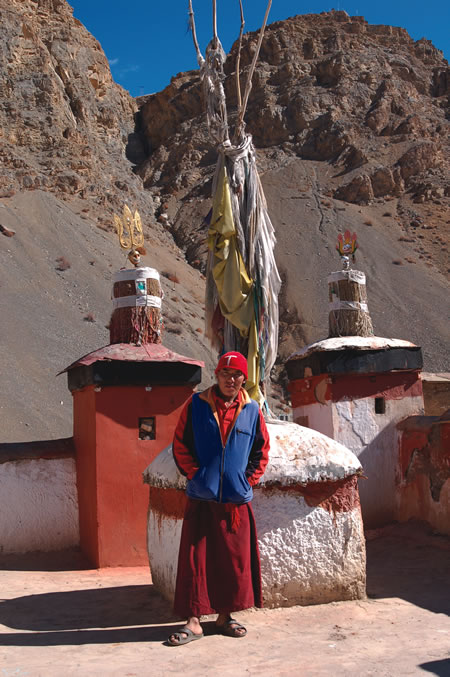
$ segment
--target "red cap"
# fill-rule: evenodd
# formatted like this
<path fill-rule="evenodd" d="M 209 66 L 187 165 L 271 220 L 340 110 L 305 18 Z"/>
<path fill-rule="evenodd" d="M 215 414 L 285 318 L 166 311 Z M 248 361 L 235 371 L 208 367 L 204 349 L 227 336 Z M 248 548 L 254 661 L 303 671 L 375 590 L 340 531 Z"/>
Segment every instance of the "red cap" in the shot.
<path fill-rule="evenodd" d="M 218 364 L 215 370 L 216 375 L 221 369 L 228 368 L 238 370 L 242 372 L 247 380 L 248 375 L 248 371 L 247 362 L 246 358 L 240 352 L 234 351 L 230 351 L 221 356 L 219 360 Z"/>

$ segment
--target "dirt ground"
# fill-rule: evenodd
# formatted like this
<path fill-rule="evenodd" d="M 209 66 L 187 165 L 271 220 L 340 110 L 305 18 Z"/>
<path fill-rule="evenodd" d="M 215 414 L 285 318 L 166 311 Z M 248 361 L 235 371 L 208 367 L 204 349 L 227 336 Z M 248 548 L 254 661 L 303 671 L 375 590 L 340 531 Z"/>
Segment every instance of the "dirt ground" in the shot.
<path fill-rule="evenodd" d="M 0 236 L 0 267 L 4 282 L 0 284 L 0 316 L 8 320 L 2 323 L 0 366 L 4 386 L 0 390 L 1 442 L 24 442 L 72 436 L 72 397 L 68 389 L 66 375 L 55 376 L 75 360 L 109 342 L 108 325 L 112 309 L 110 298 L 113 273 L 127 263 L 114 233 L 99 229 L 97 221 L 85 218 L 86 201 L 76 198 L 64 203 L 51 194 L 39 190 L 20 192 L 10 198 L 0 198 L 0 225 L 17 233 L 12 237 Z M 289 354 L 328 335 L 328 274 L 341 267 L 335 249 L 338 230 L 354 229 L 361 241 L 356 267 L 367 274 L 369 304 L 376 335 L 406 339 L 422 347 L 425 371 L 450 372 L 448 357 L 448 282 L 429 263 L 408 264 L 411 245 L 396 220 L 382 216 L 386 207 L 382 203 L 364 207 L 335 201 L 333 209 L 322 206 L 317 194 L 321 163 L 290 162 L 286 167 L 267 169 L 262 178 L 277 230 L 277 262 L 284 281 L 280 298 L 279 370 Z M 217 357 L 204 335 L 204 280 L 199 271 L 191 267 L 168 233 L 163 236 L 148 228 L 144 264 L 160 271 L 163 291 L 164 345 L 180 354 L 204 360 L 202 388 L 210 384 Z M 187 201 L 179 217 L 191 234 L 192 224 L 201 224 L 202 215 L 194 211 L 189 215 L 186 208 L 197 203 Z M 280 393 L 270 404 L 275 413 L 287 413 Z M 62 256 L 69 268 L 61 270 L 58 261 Z M 392 265 L 392 259 L 404 260 L 404 265 Z M 179 282 L 170 281 L 164 273 L 172 274 Z M 426 237 L 439 231 L 425 229 Z M 210 208 L 201 200 L 199 210 Z M 389 207 L 395 212 L 396 202 Z M 298 186 L 306 190 L 298 194 Z"/>
<path fill-rule="evenodd" d="M 368 533 L 367 600 L 324 605 L 238 612 L 235 616 L 248 627 L 248 636 L 239 641 L 214 634 L 212 618 L 204 622 L 205 638 L 186 646 L 174 648 L 165 643 L 167 636 L 180 625 L 168 605 L 152 587 L 148 568 L 91 570 L 78 552 L 2 558 L 0 565 L 1 594 L 0 615 L 0 677 L 88 677 L 95 676 L 129 677 L 177 675 L 192 677 L 217 675 L 239 677 L 258 675 L 284 677 L 296 676 L 313 677 L 325 675 L 395 677 L 410 675 L 450 676 L 450 539 L 434 534 L 421 523 L 407 523 Z"/>

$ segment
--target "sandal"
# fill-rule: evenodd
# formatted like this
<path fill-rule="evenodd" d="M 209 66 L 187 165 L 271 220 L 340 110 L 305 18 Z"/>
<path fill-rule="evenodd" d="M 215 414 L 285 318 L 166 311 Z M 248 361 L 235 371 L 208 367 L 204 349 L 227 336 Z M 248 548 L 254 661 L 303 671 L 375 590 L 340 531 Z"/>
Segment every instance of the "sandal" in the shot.
<path fill-rule="evenodd" d="M 229 637 L 236 638 L 245 637 L 247 633 L 245 626 L 238 622 L 236 619 L 230 618 L 222 624 L 216 626 L 219 632 L 224 635 Z M 237 633 L 236 631 L 241 629 L 245 631 L 241 633 Z"/>
<path fill-rule="evenodd" d="M 197 634 L 193 633 L 191 629 L 186 626 L 184 626 L 177 632 L 172 633 L 169 637 L 167 641 L 169 645 L 174 646 L 178 646 L 183 645 L 202 638 L 204 636 L 203 631 L 201 634 Z M 170 639 L 173 635 L 178 641 L 175 642 Z"/>

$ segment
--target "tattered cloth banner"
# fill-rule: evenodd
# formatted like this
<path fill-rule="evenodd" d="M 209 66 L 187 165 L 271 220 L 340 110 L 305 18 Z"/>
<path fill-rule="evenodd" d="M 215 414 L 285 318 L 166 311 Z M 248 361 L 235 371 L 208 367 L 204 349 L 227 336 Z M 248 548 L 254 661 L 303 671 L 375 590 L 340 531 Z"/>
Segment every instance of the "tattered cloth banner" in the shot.
<path fill-rule="evenodd" d="M 114 283 L 124 281 L 128 281 L 131 279 L 138 283 L 141 281 L 145 281 L 149 279 L 160 281 L 160 276 L 157 270 L 150 267 L 145 266 L 141 266 L 134 269 L 128 269 L 124 268 L 114 273 L 114 278 L 113 276 Z"/>
<path fill-rule="evenodd" d="M 226 351 L 236 349 L 248 355 L 248 376 L 246 387 L 251 397 L 262 404 L 265 399 L 259 387 L 269 373 L 276 359 L 278 343 L 278 294 L 281 283 L 273 256 L 275 239 L 272 225 L 265 209 L 265 203 L 254 162 L 250 137 L 247 137 L 247 154 L 238 158 L 237 162 L 229 154 L 228 147 L 220 156 L 217 167 L 212 213 L 208 242 L 210 253 L 208 264 L 208 277 L 212 277 L 213 285 L 207 279 L 206 318 L 207 334 L 218 349 Z M 247 219 L 241 219 L 239 193 L 230 188 L 230 181 L 227 169 L 231 164 L 232 171 L 238 169 L 238 161 L 245 170 L 246 183 L 253 183 L 253 195 L 247 193 Z"/>
<path fill-rule="evenodd" d="M 213 185 L 213 205 L 208 236 L 209 255 L 207 268 L 205 325 L 206 333 L 212 344 L 219 352 L 239 350 L 248 356 L 248 376 L 246 387 L 251 397 L 261 404 L 266 403 L 261 387 L 275 362 L 278 348 L 278 295 L 281 283 L 274 257 L 275 236 L 257 169 L 255 151 L 251 136 L 243 133 L 243 122 L 238 132 L 235 146 L 229 139 L 225 97 L 223 86 L 223 64 L 226 58 L 219 40 L 215 38 L 207 47 L 205 60 L 199 59 L 202 71 L 209 129 L 217 145 L 219 153 Z"/>
<path fill-rule="evenodd" d="M 113 309 L 120 308 L 138 306 L 147 306 L 157 308 L 161 308 L 162 303 L 161 298 L 151 295 L 137 295 L 133 296 L 129 296 L 116 298 L 113 299 Z"/>
<path fill-rule="evenodd" d="M 351 281 L 362 285 L 366 285 L 366 276 L 362 271 L 350 269 L 348 270 L 334 272 L 329 275 L 327 279 L 328 284 L 333 282 L 337 282 L 343 280 Z"/>
<path fill-rule="evenodd" d="M 368 313 L 368 307 L 367 303 L 362 303 L 354 301 L 334 301 L 329 304 L 329 311 L 340 310 L 360 310 Z"/>

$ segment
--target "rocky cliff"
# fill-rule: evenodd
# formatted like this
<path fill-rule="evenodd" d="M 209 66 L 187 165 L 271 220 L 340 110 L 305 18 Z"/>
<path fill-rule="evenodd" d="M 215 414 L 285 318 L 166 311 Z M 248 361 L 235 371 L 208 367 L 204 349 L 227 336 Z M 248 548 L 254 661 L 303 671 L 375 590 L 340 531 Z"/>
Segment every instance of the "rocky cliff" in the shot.
<path fill-rule="evenodd" d="M 101 46 L 74 17 L 66 0 L 0 0 L 0 87 L 5 94 L 0 101 L 0 254 L 3 273 L 0 294 L 3 331 L 0 364 L 6 385 L 0 399 L 5 441 L 70 434 L 71 403 L 63 379 L 53 380 L 54 374 L 80 355 L 107 343 L 111 273 L 125 262 L 113 235 L 112 214 L 126 202 L 140 210 L 144 222 L 148 255 L 144 261 L 164 273 L 166 345 L 186 354 L 205 357 L 209 371 L 214 359 L 202 337 L 205 246 L 203 219 L 210 207 L 209 197 L 216 153 L 208 138 L 198 71 L 181 74 L 161 93 L 134 100 L 113 81 Z M 327 334 L 327 273 L 340 267 L 334 248 L 339 230 L 356 230 L 360 243 L 357 265 L 368 274 L 369 301 L 377 334 L 412 339 L 423 346 L 427 370 L 445 371 L 447 286 L 444 275 L 448 270 L 446 235 L 449 219 L 448 136 L 449 68 L 441 53 L 426 41 L 414 42 L 403 29 L 368 25 L 362 17 L 349 17 L 344 11 L 296 17 L 268 26 L 249 101 L 247 128 L 254 136 L 262 179 L 278 240 L 276 255 L 282 275 L 280 364 L 274 376 L 282 381 L 282 362 L 293 349 Z M 236 51 L 234 46 L 226 62 L 226 87 L 231 123 L 235 109 L 234 74 Z M 244 37 L 242 60 L 244 80 L 255 46 L 255 33 Z M 275 387 L 273 404 L 278 412 L 285 406 Z"/>
<path fill-rule="evenodd" d="M 403 28 L 370 25 L 361 17 L 349 17 L 343 10 L 318 15 L 299 16 L 269 26 L 265 36 L 251 94 L 247 120 L 256 146 L 260 151 L 262 168 L 302 161 L 319 162 L 328 169 L 318 187 L 328 197 L 343 203 L 366 205 L 395 199 L 395 217 L 406 230 L 417 228 L 429 216 L 436 227 L 445 219 L 450 195 L 448 126 L 450 87 L 450 69 L 441 52 L 426 40 L 414 42 Z M 141 118 L 151 156 L 139 170 L 146 186 L 185 196 L 208 195 L 209 185 L 201 186 L 209 176 L 214 155 L 208 142 L 198 72 L 178 75 L 167 89 L 148 98 L 141 107 Z M 225 88 L 231 114 L 236 106 L 234 76 L 236 51 L 235 45 L 227 59 Z M 256 45 L 256 34 L 249 34 L 245 36 L 241 62 L 245 76 Z M 446 261 L 441 247 L 431 247 L 430 253 L 435 264 L 446 273 Z M 425 209 L 410 205 L 429 203 Z"/>
<path fill-rule="evenodd" d="M 78 357 L 108 343 L 112 272 L 127 264 L 114 232 L 112 213 L 121 211 L 124 202 L 140 211 L 145 230 L 147 255 L 143 261 L 163 273 L 165 345 L 185 355 L 202 355 L 210 374 L 213 360 L 203 339 L 203 287 L 202 274 L 188 265 L 167 229 L 155 220 L 154 211 L 161 199 L 144 190 L 134 168 L 145 156 L 140 137 L 135 131 L 136 102 L 112 80 L 108 62 L 97 40 L 72 16 L 72 10 L 65 0 L 0 0 L 0 264 L 2 272 L 0 284 L 1 343 L 0 368 L 3 386 L 0 393 L 1 441 L 20 441 L 71 435 L 72 402 L 64 377 L 55 375 Z"/>
<path fill-rule="evenodd" d="M 132 173 L 130 164 L 143 150 L 135 145 L 134 127 L 135 101 L 119 86 L 113 82 L 107 60 L 99 43 L 72 15 L 72 10 L 65 0 L 4 0 L 0 3 L 1 23 L 0 59 L 2 64 L 1 81 L 0 123 L 2 131 L 0 194 L 8 198 L 14 191 L 42 189 L 61 197 L 74 196 L 104 206 L 109 202 L 116 207 L 125 200 L 145 202 L 140 182 Z"/>
<path fill-rule="evenodd" d="M 360 242 L 359 266 L 368 273 L 369 297 L 378 335 L 404 336 L 423 344 L 427 364 L 433 369 L 445 368 L 445 343 L 441 342 L 443 326 L 438 318 L 427 315 L 431 303 L 435 308 L 447 306 L 445 277 L 448 273 L 449 175 L 449 67 L 441 52 L 426 40 L 413 41 L 403 28 L 370 25 L 361 17 L 350 17 L 344 12 L 333 11 L 319 15 L 298 16 L 267 27 L 249 101 L 246 129 L 253 134 L 265 189 L 278 240 L 277 259 L 283 275 L 280 357 L 284 358 L 299 343 L 308 342 L 326 334 L 326 273 L 340 266 L 333 253 L 337 233 L 347 227 L 356 231 Z M 166 192 L 173 233 L 192 265 L 205 269 L 204 229 L 200 223 L 207 212 L 215 153 L 209 142 L 198 71 L 178 75 L 165 90 L 140 101 L 140 120 L 151 155 L 138 169 L 147 190 Z M 231 122 L 235 111 L 235 44 L 227 60 L 225 85 Z M 257 34 L 246 34 L 242 52 L 243 82 L 256 45 Z M 425 341 L 421 327 L 433 326 Z"/>

